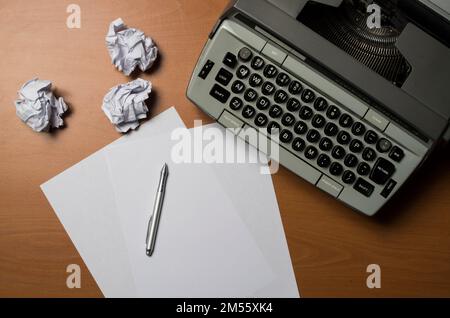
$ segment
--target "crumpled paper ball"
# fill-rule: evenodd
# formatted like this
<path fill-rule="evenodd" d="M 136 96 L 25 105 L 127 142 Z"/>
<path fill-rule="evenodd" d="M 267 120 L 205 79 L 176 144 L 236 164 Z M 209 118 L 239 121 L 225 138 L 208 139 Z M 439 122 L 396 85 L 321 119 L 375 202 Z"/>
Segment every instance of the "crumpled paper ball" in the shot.
<path fill-rule="evenodd" d="M 38 132 L 48 132 L 52 128 L 58 128 L 64 125 L 62 115 L 68 110 L 68 106 L 64 101 L 62 97 L 56 98 L 51 91 L 52 86 L 52 82 L 47 80 L 40 80 L 36 78 L 25 83 L 19 91 L 19 98 L 15 101 L 16 113 L 18 117 L 35 131 Z"/>
<path fill-rule="evenodd" d="M 113 87 L 104 98 L 102 108 L 106 115 L 116 127 L 117 131 L 124 133 L 128 132 L 131 129 L 136 129 L 139 125 L 139 120 L 147 117 L 148 108 L 144 102 L 148 99 L 152 89 L 152 84 L 148 81 L 141 79 L 137 79 L 131 82 Z"/>
<path fill-rule="evenodd" d="M 140 70 L 144 72 L 150 68 L 156 60 L 158 53 L 158 49 L 152 39 L 148 37 L 141 31 L 137 29 L 127 27 L 121 18 L 119 18 L 110 24 L 109 30 L 106 39 L 107 47 L 113 63 L 118 69 L 128 76 L 139 66 Z"/>

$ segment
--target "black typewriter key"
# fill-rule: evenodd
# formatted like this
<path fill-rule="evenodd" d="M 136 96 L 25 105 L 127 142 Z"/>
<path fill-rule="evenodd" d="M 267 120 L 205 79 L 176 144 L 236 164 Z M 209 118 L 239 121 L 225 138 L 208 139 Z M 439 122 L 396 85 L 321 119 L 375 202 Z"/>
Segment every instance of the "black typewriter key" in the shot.
<path fill-rule="evenodd" d="M 380 185 L 383 185 L 392 177 L 396 170 L 395 166 L 389 161 L 383 158 L 379 158 L 375 164 L 372 170 L 370 177 L 371 180 Z"/>
<path fill-rule="evenodd" d="M 346 184 L 350 184 L 349 185 L 354 183 L 356 179 L 356 175 L 352 171 L 348 170 L 346 171 L 345 171 L 342 177 L 342 181 Z"/>
<path fill-rule="evenodd" d="M 370 130 L 365 134 L 364 140 L 368 143 L 371 144 L 375 144 L 377 141 L 378 140 L 378 136 L 374 131 Z"/>
<path fill-rule="evenodd" d="M 366 161 L 368 161 L 370 162 L 375 160 L 377 156 L 375 150 L 372 149 L 372 148 L 366 147 L 368 148 L 365 148 L 362 154 L 362 158 Z"/>
<path fill-rule="evenodd" d="M 352 117 L 351 116 L 347 114 L 344 114 L 340 117 L 339 122 L 340 126 L 344 128 L 348 128 L 352 126 L 354 121 Z"/>
<path fill-rule="evenodd" d="M 327 123 L 325 127 L 324 131 L 327 136 L 331 137 L 336 136 L 339 130 L 337 125 L 333 123 Z"/>
<path fill-rule="evenodd" d="M 239 79 L 243 79 L 247 78 L 250 74 L 250 72 L 249 68 L 244 65 L 241 65 L 238 69 L 236 73 L 236 74 Z"/>
<path fill-rule="evenodd" d="M 275 92 L 274 99 L 276 103 L 282 104 L 286 102 L 288 98 L 288 94 L 284 91 L 283 90 L 279 90 Z"/>
<path fill-rule="evenodd" d="M 370 197 L 375 189 L 373 185 L 361 178 L 359 178 L 355 184 L 354 187 L 355 190 L 367 197 Z"/>
<path fill-rule="evenodd" d="M 342 165 L 341 164 L 337 162 L 333 162 L 331 165 L 329 170 L 332 175 L 334 176 L 338 176 L 342 174 L 344 169 Z"/>
<path fill-rule="evenodd" d="M 314 104 L 314 108 L 318 111 L 324 111 L 328 107 L 328 103 L 324 98 L 320 97 L 318 98 L 317 98 Z"/>
<path fill-rule="evenodd" d="M 313 129 L 311 129 L 307 134 L 307 140 L 311 143 L 316 143 L 320 140 L 321 136 L 319 132 L 317 130 Z"/>
<path fill-rule="evenodd" d="M 258 96 L 256 91 L 252 89 L 247 89 L 245 93 L 244 94 L 244 99 L 248 102 L 252 102 L 256 100 Z"/>
<path fill-rule="evenodd" d="M 319 144 L 319 148 L 323 151 L 329 151 L 331 150 L 333 146 L 333 143 L 329 138 L 325 137 L 323 138 L 322 138 Z"/>
<path fill-rule="evenodd" d="M 332 120 L 339 118 L 341 112 L 340 111 L 337 107 L 332 105 L 332 106 L 329 107 L 327 113 L 327 117 Z"/>
<path fill-rule="evenodd" d="M 363 152 L 362 154 L 362 158 L 367 161 L 374 161 L 377 157 L 376 151 L 373 149 L 369 147 L 366 147 Z"/>
<path fill-rule="evenodd" d="M 337 136 L 337 141 L 342 145 L 347 145 L 351 141 L 351 137 L 350 134 L 345 131 L 341 131 Z"/>
<path fill-rule="evenodd" d="M 302 95 L 302 99 L 305 103 L 309 103 L 314 101 L 315 97 L 316 97 L 314 92 L 312 90 L 308 89 L 307 89 L 303 91 Z"/>
<path fill-rule="evenodd" d="M 391 151 L 389 155 L 389 157 L 393 160 L 397 162 L 399 162 L 403 159 L 405 155 L 403 150 L 396 146 L 394 146 Z"/>
<path fill-rule="evenodd" d="M 236 111 L 242 108 L 243 104 L 243 101 L 240 99 L 236 97 L 232 98 L 232 99 L 230 103 L 230 107 L 231 109 Z"/>
<path fill-rule="evenodd" d="M 303 151 L 306 145 L 305 141 L 303 139 L 296 137 L 298 138 L 295 138 L 292 144 L 292 148 L 296 151 L 299 152 Z"/>
<path fill-rule="evenodd" d="M 203 67 L 198 75 L 200 78 L 205 79 L 207 78 L 215 64 L 215 63 L 210 60 L 208 60 Z"/>
<path fill-rule="evenodd" d="M 263 73 L 265 77 L 270 78 L 274 78 L 278 73 L 278 71 L 276 67 L 270 64 L 266 66 Z"/>
<path fill-rule="evenodd" d="M 300 94 L 303 88 L 300 82 L 296 81 L 292 81 L 290 85 L 289 86 L 289 92 L 294 95 Z"/>
<path fill-rule="evenodd" d="M 223 60 L 223 63 L 227 66 L 233 69 L 234 68 L 236 67 L 237 63 L 237 59 L 235 55 L 230 52 L 228 52 L 225 56 Z"/>
<path fill-rule="evenodd" d="M 325 154 L 320 154 L 317 160 L 317 162 L 318 166 L 322 168 L 328 168 L 331 163 L 331 160 L 329 156 Z"/>
<path fill-rule="evenodd" d="M 281 116 L 283 112 L 282 108 L 281 107 L 277 105 L 274 105 L 270 108 L 269 113 L 270 117 L 275 118 L 277 118 Z"/>
<path fill-rule="evenodd" d="M 222 103 L 226 103 L 228 100 L 230 96 L 230 92 L 228 91 L 224 88 L 217 84 L 215 84 L 211 90 L 210 93 L 210 95 L 220 102 Z"/>
<path fill-rule="evenodd" d="M 245 47 L 241 49 L 238 54 L 240 60 L 245 61 L 243 62 L 248 62 L 251 58 L 253 54 L 252 54 L 251 50 Z"/>
<path fill-rule="evenodd" d="M 291 80 L 289 76 L 285 73 L 280 73 L 277 77 L 276 81 L 277 85 L 282 86 L 282 87 L 287 86 L 290 82 Z"/>
<path fill-rule="evenodd" d="M 270 107 L 270 103 L 269 99 L 263 96 L 259 98 L 256 104 L 256 107 L 260 110 L 265 110 Z"/>
<path fill-rule="evenodd" d="M 358 160 L 356 156 L 352 154 L 347 154 L 347 155 L 344 160 L 344 163 L 347 167 L 352 168 L 356 167 L 358 163 Z"/>
<path fill-rule="evenodd" d="M 354 139 L 350 144 L 349 148 L 351 152 L 355 153 L 359 153 L 363 150 L 364 146 L 364 145 L 360 140 Z"/>
<path fill-rule="evenodd" d="M 303 135 L 304 134 L 308 131 L 308 127 L 306 123 L 302 121 L 300 121 L 296 123 L 294 127 L 294 132 L 299 135 Z"/>
<path fill-rule="evenodd" d="M 287 114 L 284 114 L 281 121 L 284 126 L 288 127 L 292 126 L 295 122 L 295 116 L 290 113 L 285 113 Z"/>
<path fill-rule="evenodd" d="M 255 121 L 255 125 L 258 127 L 263 127 L 267 125 L 268 121 L 268 117 L 265 115 L 261 113 L 260 113 L 256 116 Z"/>
<path fill-rule="evenodd" d="M 312 122 L 313 127 L 314 127 L 318 129 L 323 128 L 325 126 L 326 122 L 325 118 L 321 115 L 319 114 L 317 114 L 313 117 Z"/>
<path fill-rule="evenodd" d="M 308 146 L 305 150 L 305 157 L 310 160 L 311 160 L 315 159 L 318 155 L 318 150 L 313 146 Z"/>
<path fill-rule="evenodd" d="M 284 143 L 288 143 L 293 139 L 293 135 L 291 131 L 287 130 L 282 130 L 279 137 L 280 141 Z"/>
<path fill-rule="evenodd" d="M 263 82 L 263 78 L 259 75 L 255 73 L 250 76 L 249 81 L 250 86 L 255 87 L 259 87 Z"/>
<path fill-rule="evenodd" d="M 356 136 L 361 136 L 365 133 L 366 129 L 366 128 L 363 124 L 359 122 L 355 122 L 352 128 L 352 133 Z"/>
<path fill-rule="evenodd" d="M 370 165 L 364 162 L 363 162 L 361 163 L 360 163 L 357 169 L 358 174 L 362 175 L 360 176 L 365 176 L 369 174 L 371 169 Z"/>
<path fill-rule="evenodd" d="M 243 110 L 242 112 L 242 116 L 247 119 L 249 119 L 255 116 L 256 112 L 255 108 L 249 105 L 246 105 Z"/>
<path fill-rule="evenodd" d="M 397 184 L 397 182 L 391 179 L 388 182 L 381 193 L 381 196 L 388 198 L 389 196 L 392 192 L 396 186 Z"/>
<path fill-rule="evenodd" d="M 304 120 L 308 120 L 312 118 L 313 114 L 313 110 L 309 107 L 307 106 L 303 106 L 300 110 L 299 114 L 300 118 Z"/>
<path fill-rule="evenodd" d="M 376 147 L 379 152 L 384 153 L 388 152 L 392 147 L 392 143 L 388 140 L 384 138 L 381 138 L 378 142 Z"/>
<path fill-rule="evenodd" d="M 235 81 L 234 81 L 231 87 L 232 92 L 236 94 L 238 94 L 242 93 L 245 89 L 245 84 L 242 82 L 238 80 L 237 80 Z"/>
<path fill-rule="evenodd" d="M 265 82 L 262 86 L 262 93 L 267 96 L 272 95 L 275 91 L 276 87 L 270 82 Z"/>
<path fill-rule="evenodd" d="M 299 110 L 301 106 L 300 102 L 296 99 L 291 97 L 287 103 L 287 109 L 292 112 L 295 112 Z"/>
<path fill-rule="evenodd" d="M 265 64 L 264 60 L 260 57 L 259 56 L 255 56 L 252 61 L 251 63 L 251 67 L 255 70 L 259 70 L 263 68 Z"/>
<path fill-rule="evenodd" d="M 233 77 L 233 74 L 225 69 L 223 68 L 221 68 L 216 77 L 216 81 L 225 86 L 226 86 L 229 84 Z"/>
<path fill-rule="evenodd" d="M 332 153 L 333 158 L 340 160 L 344 158 L 346 154 L 346 153 L 344 148 L 338 145 L 333 148 Z"/>
<path fill-rule="evenodd" d="M 276 122 L 273 121 L 269 123 L 267 127 L 268 134 L 272 135 L 275 134 L 279 134 L 280 132 L 280 125 Z"/>

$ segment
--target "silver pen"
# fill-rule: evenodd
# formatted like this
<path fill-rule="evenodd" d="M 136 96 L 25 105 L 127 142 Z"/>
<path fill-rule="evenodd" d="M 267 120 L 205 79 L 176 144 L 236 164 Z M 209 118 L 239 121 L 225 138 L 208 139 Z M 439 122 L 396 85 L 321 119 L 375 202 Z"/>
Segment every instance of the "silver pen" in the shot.
<path fill-rule="evenodd" d="M 149 220 L 147 233 L 146 240 L 146 252 L 147 256 L 151 257 L 154 251 L 157 231 L 158 227 L 163 204 L 166 186 L 168 174 L 169 173 L 167 164 L 164 165 L 161 171 L 160 178 L 153 209 L 153 213 Z"/>

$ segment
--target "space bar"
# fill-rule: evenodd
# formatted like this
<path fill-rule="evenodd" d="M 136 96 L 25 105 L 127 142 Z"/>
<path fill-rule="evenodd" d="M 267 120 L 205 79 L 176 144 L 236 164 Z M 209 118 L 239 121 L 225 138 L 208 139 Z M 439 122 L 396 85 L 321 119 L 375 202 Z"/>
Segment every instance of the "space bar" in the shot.
<path fill-rule="evenodd" d="M 280 162 L 283 166 L 311 183 L 315 185 L 319 180 L 322 175 L 322 173 L 308 164 L 302 159 L 297 157 L 287 150 L 281 146 L 279 148 L 279 158 L 273 158 L 272 154 L 270 159 Z M 258 148 L 257 142 L 252 138 L 245 140 L 250 144 L 256 148 Z M 244 130 L 251 126 L 245 125 L 244 128 L 239 135 L 242 139 L 242 134 Z"/>

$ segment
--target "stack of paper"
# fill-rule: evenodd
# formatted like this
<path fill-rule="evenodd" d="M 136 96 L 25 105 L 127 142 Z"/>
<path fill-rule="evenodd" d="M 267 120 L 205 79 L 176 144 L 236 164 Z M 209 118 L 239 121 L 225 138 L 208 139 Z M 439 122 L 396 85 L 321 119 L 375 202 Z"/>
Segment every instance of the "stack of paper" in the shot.
<path fill-rule="evenodd" d="M 175 109 L 172 108 L 148 122 L 132 135 L 125 136 L 42 185 L 42 189 L 102 291 L 106 297 L 295 297 L 299 296 L 270 175 L 261 175 L 259 164 L 236 164 L 210 165 L 205 164 L 171 163 L 172 131 L 184 126 Z M 145 253 L 145 238 L 161 167 L 164 162 L 169 163 L 170 171 L 154 256 L 148 258 Z"/>

